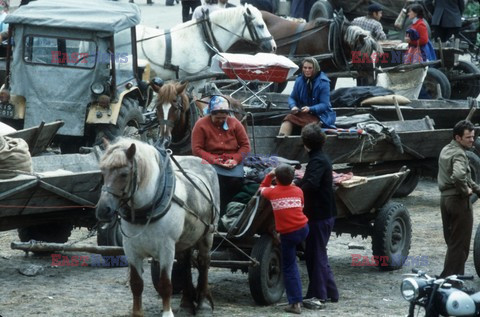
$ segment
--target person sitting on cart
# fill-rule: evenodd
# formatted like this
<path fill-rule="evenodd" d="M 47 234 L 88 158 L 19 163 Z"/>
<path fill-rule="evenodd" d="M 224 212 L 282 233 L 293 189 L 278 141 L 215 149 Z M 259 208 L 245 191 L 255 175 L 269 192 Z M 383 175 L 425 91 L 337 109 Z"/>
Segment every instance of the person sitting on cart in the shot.
<path fill-rule="evenodd" d="M 322 127 L 327 128 L 335 128 L 336 113 L 332 108 L 330 101 L 330 81 L 325 73 L 321 72 L 318 62 L 315 58 L 307 57 L 302 62 L 302 74 L 296 80 L 288 102 L 291 113 L 285 117 L 279 131 L 279 136 L 286 136 L 291 135 L 294 126 L 303 127 L 309 123 L 316 122 L 320 122 Z"/>
<path fill-rule="evenodd" d="M 207 115 L 196 122 L 191 135 L 192 151 L 193 155 L 200 157 L 205 164 L 211 164 L 217 172 L 220 186 L 220 207 L 221 217 L 225 212 L 225 207 L 241 189 L 243 185 L 244 174 L 242 161 L 249 155 L 251 149 L 248 136 L 244 127 L 239 120 L 230 115 L 230 108 L 229 101 L 225 98 L 221 96 L 213 96 L 209 102 Z"/>
<path fill-rule="evenodd" d="M 383 25 L 379 22 L 382 16 L 383 8 L 378 4 L 372 4 L 368 6 L 368 12 L 367 16 L 364 16 L 356 18 L 352 21 L 352 25 L 358 26 L 363 29 L 370 32 L 372 36 L 375 40 L 386 40 L 387 38 L 385 33 L 383 30 Z"/>
<path fill-rule="evenodd" d="M 298 187 L 292 184 L 294 177 L 294 168 L 286 164 L 280 164 L 279 166 L 266 175 L 260 186 L 261 194 L 267 199 L 271 201 L 275 222 L 275 229 L 280 235 L 282 255 L 282 267 L 285 287 L 289 306 L 285 307 L 285 311 L 298 314 L 301 314 L 302 292 L 302 285 L 299 272 L 296 261 L 296 247 L 306 239 L 309 231 L 308 220 L 303 212 L 304 198 L 302 190 Z M 275 177 L 277 185 L 273 187 L 270 185 Z"/>

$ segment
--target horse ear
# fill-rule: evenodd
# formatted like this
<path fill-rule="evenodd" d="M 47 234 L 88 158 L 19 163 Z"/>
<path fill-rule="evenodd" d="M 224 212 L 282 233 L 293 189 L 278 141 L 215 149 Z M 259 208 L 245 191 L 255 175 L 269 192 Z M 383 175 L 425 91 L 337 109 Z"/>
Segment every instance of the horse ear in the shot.
<path fill-rule="evenodd" d="M 131 160 L 134 156 L 136 151 L 136 147 L 134 143 L 133 142 L 126 152 L 126 155 L 129 160 Z"/>
<path fill-rule="evenodd" d="M 252 15 L 251 11 L 250 10 L 249 6 L 246 5 L 246 12 L 248 15 Z"/>
<path fill-rule="evenodd" d="M 105 150 L 106 149 L 109 147 L 110 143 L 107 138 L 103 137 L 102 140 Z"/>
<path fill-rule="evenodd" d="M 187 86 L 190 83 L 187 81 L 182 81 L 177 87 L 177 94 L 182 94 L 185 90 Z"/>

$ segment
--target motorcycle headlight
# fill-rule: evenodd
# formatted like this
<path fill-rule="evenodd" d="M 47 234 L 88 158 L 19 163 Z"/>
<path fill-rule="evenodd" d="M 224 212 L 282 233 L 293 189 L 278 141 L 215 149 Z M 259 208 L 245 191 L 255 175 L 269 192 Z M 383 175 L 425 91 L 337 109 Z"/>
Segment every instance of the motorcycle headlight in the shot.
<path fill-rule="evenodd" d="M 407 278 L 402 281 L 401 288 L 401 292 L 404 299 L 408 301 L 412 301 L 416 299 L 418 297 L 419 293 L 419 286 L 416 280 L 412 278 Z"/>
<path fill-rule="evenodd" d="M 92 93 L 97 94 L 95 95 L 100 95 L 104 93 L 105 91 L 105 87 L 102 83 L 98 82 L 96 82 L 91 85 L 91 89 Z"/>

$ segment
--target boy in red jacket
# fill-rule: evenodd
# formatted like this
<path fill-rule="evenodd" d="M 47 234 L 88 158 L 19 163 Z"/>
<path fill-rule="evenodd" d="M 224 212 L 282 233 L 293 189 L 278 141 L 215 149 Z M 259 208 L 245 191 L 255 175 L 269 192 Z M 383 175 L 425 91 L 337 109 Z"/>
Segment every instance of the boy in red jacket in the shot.
<path fill-rule="evenodd" d="M 302 290 L 301 280 L 296 261 L 296 246 L 305 240 L 309 231 L 308 220 L 303 211 L 304 199 L 302 190 L 298 187 L 292 184 L 294 177 L 294 170 L 292 166 L 285 164 L 281 164 L 274 170 L 267 174 L 260 186 L 261 193 L 266 198 L 270 200 L 274 214 L 276 230 L 280 235 L 282 254 L 282 266 L 287 297 L 289 305 L 284 311 L 297 314 L 301 314 Z M 275 177 L 278 185 L 271 188 L 271 182 Z"/>

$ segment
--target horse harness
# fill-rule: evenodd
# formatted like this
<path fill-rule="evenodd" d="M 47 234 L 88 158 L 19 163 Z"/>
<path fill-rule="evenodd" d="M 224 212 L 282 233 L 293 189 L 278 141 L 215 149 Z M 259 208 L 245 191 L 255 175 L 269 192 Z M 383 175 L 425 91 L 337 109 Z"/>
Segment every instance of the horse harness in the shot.
<path fill-rule="evenodd" d="M 200 24 L 205 44 L 209 53 L 209 61 L 208 66 L 211 66 L 211 58 L 218 52 L 223 52 L 220 47 L 216 38 L 212 30 L 212 25 L 207 10 L 207 12 L 203 12 L 203 18 L 195 24 Z M 165 36 L 165 60 L 164 65 L 161 65 L 152 61 L 147 57 L 147 58 L 151 63 L 169 70 L 175 71 L 176 79 L 179 79 L 180 66 L 172 64 L 172 41 L 170 29 L 166 29 L 164 34 Z M 258 43 L 272 40 L 272 36 L 264 38 L 260 38 L 257 31 L 253 25 L 254 18 L 250 16 L 244 11 L 243 15 L 245 23 L 240 36 L 217 24 L 219 28 L 238 37 L 242 37 L 245 31 L 247 29 L 253 42 Z M 149 38 L 140 40 L 140 42 L 161 36 L 160 34 Z M 147 55 L 142 44 L 142 49 L 145 56 Z"/>
<path fill-rule="evenodd" d="M 122 199 L 122 206 L 118 211 L 121 218 L 132 224 L 138 224 L 147 225 L 160 219 L 167 214 L 173 201 L 183 208 L 204 224 L 206 228 L 205 232 L 212 232 L 216 229 L 214 225 L 215 214 L 217 211 L 213 202 L 213 194 L 208 190 L 208 186 L 200 179 L 207 189 L 210 197 L 207 196 L 193 180 L 189 177 L 185 171 L 179 164 L 173 156 L 170 156 L 170 151 L 166 150 L 160 143 L 156 143 L 155 147 L 159 153 L 160 159 L 158 164 L 164 164 L 164 174 L 159 179 L 156 187 L 155 200 L 150 204 L 140 209 L 132 209 L 126 203 L 131 200 L 136 190 L 137 166 L 134 159 L 130 175 L 131 179 L 129 188 L 130 192 L 125 199 L 125 192 L 120 193 L 116 192 L 110 187 L 103 185 L 102 190 Z M 174 161 L 182 173 L 192 184 L 213 206 L 212 210 L 211 223 L 207 223 L 200 218 L 182 199 L 175 195 L 175 186 L 176 182 L 175 173 L 172 166 L 171 161 Z M 132 238 L 139 236 L 143 231 L 133 237 L 129 237 L 120 226 L 123 235 L 127 237 Z"/>
<path fill-rule="evenodd" d="M 351 69 L 344 51 L 343 44 L 342 30 L 344 26 L 345 22 L 344 16 L 342 12 L 335 15 L 330 25 L 328 39 L 328 47 L 329 51 L 333 52 L 333 62 L 334 66 L 341 70 L 344 66 L 349 70 Z"/>

